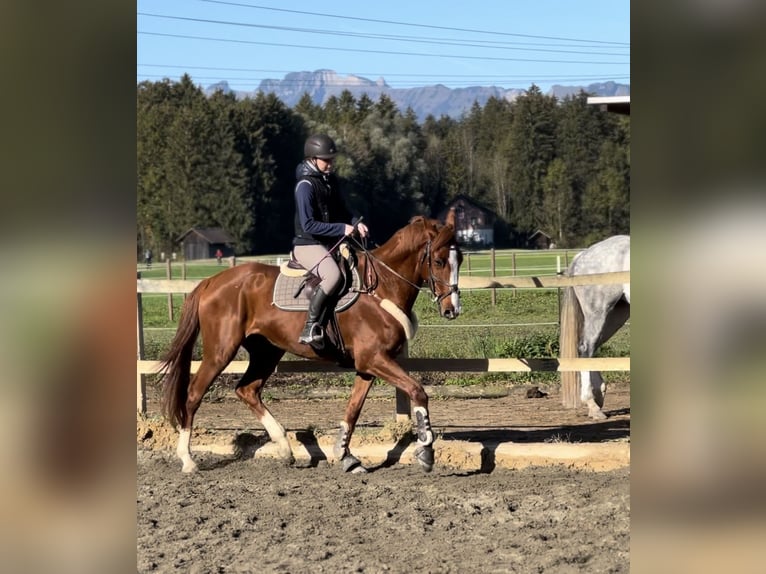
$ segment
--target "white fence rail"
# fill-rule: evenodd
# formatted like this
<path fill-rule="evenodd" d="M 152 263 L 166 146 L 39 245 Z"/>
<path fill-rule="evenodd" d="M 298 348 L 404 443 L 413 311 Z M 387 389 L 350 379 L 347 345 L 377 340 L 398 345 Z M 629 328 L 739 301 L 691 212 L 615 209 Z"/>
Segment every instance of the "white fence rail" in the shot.
<path fill-rule="evenodd" d="M 414 358 L 403 357 L 397 361 L 407 370 L 417 372 L 439 371 L 444 372 L 568 372 L 588 370 L 609 371 L 630 371 L 630 357 L 610 358 L 586 358 L 502 359 L 498 358 L 478 359 Z M 580 285 L 630 283 L 630 271 L 622 272 L 582 275 L 573 277 L 559 276 L 522 277 L 518 276 L 502 277 L 460 277 L 459 284 L 460 289 L 510 288 L 553 288 Z M 201 280 L 137 279 L 137 411 L 142 414 L 146 412 L 146 375 L 156 373 L 160 365 L 160 361 L 146 360 L 144 354 L 142 293 L 181 294 L 190 292 Z M 302 360 L 283 360 L 278 364 L 277 372 L 290 373 L 323 372 L 345 372 L 349 371 L 329 362 Z M 409 416 L 409 404 L 397 388 L 397 417 Z M 244 374 L 249 361 L 233 361 L 225 368 L 224 373 Z M 199 361 L 192 361 L 192 373 L 199 367 Z"/>

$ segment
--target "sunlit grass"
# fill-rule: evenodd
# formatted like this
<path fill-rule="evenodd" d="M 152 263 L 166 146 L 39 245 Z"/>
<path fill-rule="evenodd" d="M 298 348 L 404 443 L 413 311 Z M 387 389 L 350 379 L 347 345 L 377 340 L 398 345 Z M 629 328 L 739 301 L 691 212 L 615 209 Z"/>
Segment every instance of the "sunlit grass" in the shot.
<path fill-rule="evenodd" d="M 462 290 L 461 295 L 463 312 L 454 322 L 442 319 L 427 290 L 420 293 L 414 307 L 420 326 L 416 337 L 408 346 L 408 356 L 415 358 L 531 358 L 554 357 L 558 355 L 559 319 L 559 289 L 494 289 Z M 167 347 L 174 334 L 184 297 L 179 294 L 142 294 L 145 353 L 146 359 L 158 359 Z M 438 384 L 468 385 L 511 380 L 518 382 L 558 380 L 558 373 L 481 373 L 471 374 L 447 373 L 439 376 L 429 376 L 429 380 Z M 598 351 L 597 356 L 612 357 L 630 356 L 630 326 L 626 325 Z M 555 264 L 557 253 L 535 252 L 516 256 L 516 265 L 523 261 L 525 272 L 518 266 L 518 274 L 534 274 L 530 270 L 534 265 Z M 221 271 L 226 266 L 220 266 L 213 264 L 188 264 L 186 278 L 201 278 Z M 318 374 L 311 379 L 350 386 L 351 375 Z M 472 254 L 472 269 L 489 269 L 489 254 Z M 166 278 L 166 268 L 156 265 L 146 271 L 139 265 L 143 277 Z M 629 373 L 603 373 L 606 381 L 629 379 Z M 500 262 L 510 261 L 510 254 L 497 254 L 496 275 L 510 274 L 500 270 Z M 173 264 L 173 278 L 181 278 L 180 266 Z M 241 349 L 235 359 L 246 360 L 247 354 Z M 200 359 L 201 349 L 198 341 L 194 359 Z M 168 304 L 171 299 L 173 314 L 171 319 Z M 546 274 L 554 273 L 555 267 Z"/>

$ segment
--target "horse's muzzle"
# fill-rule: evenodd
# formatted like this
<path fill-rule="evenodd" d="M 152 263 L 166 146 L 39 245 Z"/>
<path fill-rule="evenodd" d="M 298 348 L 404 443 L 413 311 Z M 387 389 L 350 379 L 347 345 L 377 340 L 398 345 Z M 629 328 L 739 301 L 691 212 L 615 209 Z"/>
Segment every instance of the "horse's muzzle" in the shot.
<path fill-rule="evenodd" d="M 447 309 L 442 311 L 442 317 L 448 320 L 453 320 L 458 317 L 458 313 L 453 308 L 449 308 Z"/>

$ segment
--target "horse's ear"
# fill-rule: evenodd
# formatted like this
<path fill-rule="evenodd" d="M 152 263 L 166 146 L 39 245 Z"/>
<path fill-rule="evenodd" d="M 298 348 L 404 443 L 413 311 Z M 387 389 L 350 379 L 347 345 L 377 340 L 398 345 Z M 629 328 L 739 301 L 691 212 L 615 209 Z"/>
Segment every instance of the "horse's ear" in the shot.
<path fill-rule="evenodd" d="M 454 207 L 450 208 L 446 217 L 445 224 L 445 225 L 450 226 L 454 228 L 456 227 L 456 211 Z"/>
<path fill-rule="evenodd" d="M 454 240 L 456 229 L 456 221 L 455 210 L 454 208 L 450 208 L 445 219 L 445 225 L 440 227 L 437 224 L 438 233 L 434 240 L 433 249 L 438 249 Z"/>

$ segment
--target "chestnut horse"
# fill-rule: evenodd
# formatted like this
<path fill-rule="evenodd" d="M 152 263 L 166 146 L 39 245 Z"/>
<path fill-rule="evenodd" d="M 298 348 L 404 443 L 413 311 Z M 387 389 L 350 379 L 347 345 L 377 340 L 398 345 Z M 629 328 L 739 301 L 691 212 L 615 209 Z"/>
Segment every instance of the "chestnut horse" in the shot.
<path fill-rule="evenodd" d="M 294 459 L 285 431 L 261 400 L 264 385 L 286 351 L 310 359 L 324 359 L 311 346 L 298 343 L 298 337 L 306 319 L 306 312 L 283 310 L 272 304 L 272 294 L 280 269 L 275 266 L 251 262 L 227 269 L 202 281 L 185 300 L 175 337 L 162 362 L 164 377 L 163 413 L 174 426 L 180 427 L 177 452 L 183 464 L 182 472 L 194 472 L 197 467 L 191 456 L 190 441 L 194 417 L 209 386 L 232 360 L 241 346 L 249 352 L 249 367 L 236 385 L 236 394 L 250 408 L 278 448 L 280 456 L 292 464 Z M 434 465 L 433 435 L 428 408 L 428 397 L 421 383 L 409 376 L 395 360 L 407 338 L 413 335 L 412 309 L 421 287 L 427 285 L 442 317 L 451 320 L 460 314 L 458 275 L 462 257 L 455 238 L 455 213 L 451 209 L 444 224 L 418 215 L 381 246 L 369 251 L 363 249 L 358 265 L 363 284 L 358 299 L 347 309 L 337 314 L 337 321 L 347 355 L 353 363 L 356 375 L 334 451 L 344 471 L 366 472 L 359 460 L 350 453 L 349 443 L 363 405 L 374 380 L 377 376 L 409 395 L 415 419 L 418 445 L 414 456 L 427 473 Z M 200 332 L 202 336 L 202 360 L 197 374 L 190 376 L 193 347 Z"/>

